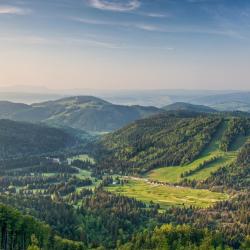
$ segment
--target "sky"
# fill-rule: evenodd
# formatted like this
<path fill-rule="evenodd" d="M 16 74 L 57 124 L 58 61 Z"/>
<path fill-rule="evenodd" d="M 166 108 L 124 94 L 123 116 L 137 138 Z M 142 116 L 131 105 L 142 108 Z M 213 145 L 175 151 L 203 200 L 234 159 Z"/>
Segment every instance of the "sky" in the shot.
<path fill-rule="evenodd" d="M 244 0 L 41 0 L 0 0 L 0 87 L 7 86 L 24 86 L 43 87 L 57 89 L 174 89 L 221 89 L 250 90 L 250 0 Z"/>

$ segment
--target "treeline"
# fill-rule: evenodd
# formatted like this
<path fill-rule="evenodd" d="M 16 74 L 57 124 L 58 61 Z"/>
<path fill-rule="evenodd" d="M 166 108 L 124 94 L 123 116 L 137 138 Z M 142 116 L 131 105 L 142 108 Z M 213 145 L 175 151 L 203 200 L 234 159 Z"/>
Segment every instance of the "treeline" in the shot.
<path fill-rule="evenodd" d="M 118 247 L 119 250 L 140 250 L 153 249 L 164 250 L 168 249 L 175 250 L 214 250 L 218 249 L 225 250 L 233 250 L 233 248 L 229 247 L 225 241 L 220 233 L 216 232 L 212 233 L 207 230 L 196 229 L 188 225 L 174 226 L 170 224 L 166 224 L 151 231 L 149 230 L 136 234 L 130 242 Z M 243 243 L 242 247 L 245 245 Z"/>
<path fill-rule="evenodd" d="M 208 164 L 210 164 L 215 162 L 221 157 L 219 156 L 212 156 L 214 157 L 209 158 L 211 159 L 205 160 L 201 163 L 195 168 L 188 171 L 185 171 L 185 172 L 181 174 L 181 178 L 189 177 L 189 176 L 193 175 L 198 172 L 206 168 Z"/>
<path fill-rule="evenodd" d="M 73 240 L 85 242 L 89 248 L 93 248 L 103 246 L 108 249 L 114 249 L 118 241 L 124 243 L 130 239 L 131 235 L 142 228 L 150 227 L 155 227 L 157 224 L 156 218 L 157 210 L 147 210 L 144 203 L 126 197 L 118 196 L 99 190 L 93 193 L 85 190 L 80 197 L 84 196 L 84 200 L 78 200 L 78 208 L 67 204 L 62 199 L 58 200 L 53 200 L 52 198 L 35 195 L 31 196 L 19 195 L 13 196 L 7 195 L 0 198 L 1 201 L 16 207 L 24 212 L 28 210 L 30 214 L 49 224 L 60 236 Z M 74 194 L 70 194 L 66 199 L 72 201 Z"/>
<path fill-rule="evenodd" d="M 149 208 L 143 203 L 134 199 L 122 196 L 118 196 L 99 189 L 93 191 L 85 189 L 80 192 L 70 194 L 65 199 L 53 200 L 52 198 L 35 195 L 9 195 L 1 196 L 0 200 L 13 206 L 36 217 L 50 225 L 61 237 L 76 241 L 80 241 L 85 243 L 89 249 L 96 248 L 101 246 L 105 249 L 114 249 L 123 245 L 133 240 L 133 235 L 137 235 L 146 230 L 153 231 L 156 226 L 160 227 L 165 224 L 180 225 L 186 224 L 195 231 L 207 229 L 211 232 L 220 232 L 222 241 L 234 249 L 240 249 L 242 242 L 246 241 L 246 236 L 250 234 L 249 224 L 250 220 L 249 208 L 250 204 L 250 198 L 249 194 L 243 194 L 235 198 L 231 201 L 224 201 L 219 203 L 215 206 L 207 209 L 198 209 L 191 207 L 177 208 L 179 207 L 173 207 L 159 213 L 157 204 L 151 204 Z M 190 245 L 197 243 L 191 240 Z M 189 237 L 189 233 L 187 235 L 182 237 Z M 186 249 L 184 244 L 182 249 Z"/>
<path fill-rule="evenodd" d="M 220 144 L 219 146 L 221 150 L 226 152 L 229 150 L 230 150 L 231 145 L 236 137 L 240 135 L 242 135 L 246 136 L 249 131 L 250 127 L 250 120 L 249 118 L 235 117 L 236 118 L 231 118 L 229 119 L 227 127 L 221 139 Z"/>
<path fill-rule="evenodd" d="M 64 196 L 75 192 L 77 188 L 82 187 L 89 186 L 93 184 L 92 180 L 88 178 L 82 179 L 77 178 L 73 178 L 68 181 L 67 182 L 50 185 L 48 187 L 44 192 L 45 196 L 47 194 L 55 194 L 60 196 Z M 59 197 L 58 198 L 59 200 Z"/>
<path fill-rule="evenodd" d="M 83 243 L 62 239 L 61 237 L 56 236 L 49 226 L 42 223 L 30 216 L 25 216 L 21 215 L 18 211 L 9 207 L 0 204 L 0 249 L 5 250 L 24 250 L 28 249 L 59 250 L 83 250 L 87 249 Z"/>
<path fill-rule="evenodd" d="M 220 168 L 219 170 L 211 174 L 211 176 L 205 181 L 202 184 L 203 187 L 216 189 L 229 189 L 242 190 L 246 189 L 249 190 L 250 186 L 250 142 L 246 143 L 238 154 L 236 162 L 232 163 L 231 165 Z"/>
<path fill-rule="evenodd" d="M 87 159 L 83 161 L 81 160 L 76 159 L 78 160 L 73 160 L 71 164 L 71 165 L 80 169 L 87 170 L 91 170 L 96 167 L 96 164 Z"/>
<path fill-rule="evenodd" d="M 123 174 L 132 173 L 143 173 L 151 169 L 162 166 L 184 165 L 194 160 L 210 141 L 223 119 L 216 116 L 203 115 L 192 117 L 178 117 L 166 115 L 160 115 L 158 116 L 138 121 L 112 134 L 105 136 L 99 147 L 101 152 L 97 155 L 98 162 L 97 167 L 100 171 L 123 173 Z"/>

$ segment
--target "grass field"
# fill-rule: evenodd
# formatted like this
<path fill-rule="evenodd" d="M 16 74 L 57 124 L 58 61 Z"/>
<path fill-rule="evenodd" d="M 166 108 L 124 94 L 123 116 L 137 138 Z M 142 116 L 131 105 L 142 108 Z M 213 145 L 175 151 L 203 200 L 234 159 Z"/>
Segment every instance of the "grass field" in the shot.
<path fill-rule="evenodd" d="M 181 174 L 185 172 L 186 171 L 192 170 L 198 167 L 199 164 L 210 159 L 214 156 L 218 155 L 220 153 L 214 153 L 214 154 L 200 158 L 189 164 L 184 166 L 173 166 L 160 168 L 150 171 L 145 177 L 149 179 L 163 181 L 163 182 L 174 183 L 181 181 Z"/>
<path fill-rule="evenodd" d="M 152 201 L 160 204 L 161 208 L 166 208 L 170 206 L 189 206 L 191 205 L 202 208 L 207 207 L 218 201 L 224 200 L 228 199 L 228 195 L 221 193 L 217 193 L 206 190 L 201 190 L 188 188 L 168 186 L 159 185 L 155 185 L 147 182 L 143 180 L 129 180 L 129 182 L 123 186 L 119 185 L 107 187 L 109 191 L 122 195 L 138 199 L 148 204 Z"/>

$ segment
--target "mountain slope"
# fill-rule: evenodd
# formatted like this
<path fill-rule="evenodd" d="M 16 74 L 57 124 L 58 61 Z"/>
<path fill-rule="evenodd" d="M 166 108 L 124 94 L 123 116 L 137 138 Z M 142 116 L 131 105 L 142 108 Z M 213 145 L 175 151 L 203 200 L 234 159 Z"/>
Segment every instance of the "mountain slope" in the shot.
<path fill-rule="evenodd" d="M 185 111 L 196 112 L 207 113 L 211 113 L 216 112 L 216 110 L 206 106 L 202 105 L 196 105 L 188 103 L 182 102 L 178 102 L 171 104 L 164 107 L 163 108 L 164 110 L 169 111 Z"/>
<path fill-rule="evenodd" d="M 8 120 L 0 120 L 0 159 L 4 159 L 12 157 L 19 157 L 47 153 L 61 150 L 78 144 L 78 139 L 63 130 L 39 125 L 21 122 L 17 122 Z"/>
<path fill-rule="evenodd" d="M 250 185 L 250 141 L 248 141 L 242 148 L 239 153 L 237 157 L 236 161 L 229 166 L 220 168 L 219 170 L 215 172 L 208 178 L 204 184 L 204 186 L 218 187 L 222 187 L 232 189 L 232 188 L 237 190 L 248 189 L 249 191 Z"/>
<path fill-rule="evenodd" d="M 30 108 L 29 105 L 24 104 L 20 103 L 14 103 L 7 101 L 0 101 L 0 119 L 6 119 L 10 118 L 14 115 L 20 112 L 22 112 L 29 109 Z"/>
<path fill-rule="evenodd" d="M 90 96 L 78 96 L 76 97 L 71 97 L 49 102 L 34 104 L 23 110 L 14 113 L 9 118 L 20 121 L 39 122 L 43 122 L 51 125 L 72 127 L 72 128 L 95 132 L 107 132 L 115 130 L 124 126 L 135 120 L 146 117 L 163 111 L 154 107 L 130 106 L 115 105 L 98 98 Z"/>
<path fill-rule="evenodd" d="M 215 116 L 210 116 L 187 113 L 186 115 L 183 113 L 179 115 L 164 114 L 137 121 L 126 127 L 112 134 L 105 136 L 101 142 L 104 157 L 100 158 L 100 168 L 106 169 L 111 167 L 116 170 L 127 172 L 144 172 L 154 168 L 162 166 L 186 164 L 194 160 L 210 141 L 217 128 L 221 124 L 222 118 Z"/>
<path fill-rule="evenodd" d="M 185 178 L 199 180 L 205 180 L 212 172 L 216 171 L 221 167 L 230 164 L 236 159 L 238 152 L 249 137 L 250 133 L 250 119 L 246 117 L 223 116 L 223 114 L 202 114 L 198 113 L 194 114 L 182 112 L 177 115 L 167 113 L 137 121 L 126 127 L 111 134 L 105 136 L 100 143 L 99 162 L 99 168 L 102 169 L 128 173 L 144 173 L 156 168 L 154 177 L 158 176 L 162 180 L 175 183 Z"/>

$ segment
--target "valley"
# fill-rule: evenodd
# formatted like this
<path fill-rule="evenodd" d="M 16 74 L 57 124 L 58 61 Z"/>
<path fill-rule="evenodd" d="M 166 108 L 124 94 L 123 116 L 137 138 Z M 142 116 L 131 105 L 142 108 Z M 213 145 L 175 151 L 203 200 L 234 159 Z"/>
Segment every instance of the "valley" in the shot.
<path fill-rule="evenodd" d="M 0 121 L 1 150 L 0 187 L 0 201 L 53 227 L 58 238 L 53 244 L 57 244 L 65 239 L 71 240 L 68 244 L 88 249 L 96 249 L 100 244 L 104 244 L 106 249 L 114 249 L 117 240 L 125 243 L 131 240 L 131 234 L 139 232 L 141 228 L 153 228 L 167 223 L 195 225 L 197 230 L 208 226 L 212 222 L 207 222 L 201 214 L 208 215 L 214 221 L 213 215 L 218 217 L 221 207 L 226 207 L 233 199 L 241 199 L 239 195 L 247 195 L 248 181 L 248 169 L 241 168 L 247 158 L 250 126 L 249 118 L 233 116 L 182 111 L 183 112 L 161 114 L 136 121 L 115 132 L 92 137 L 76 129 L 48 127 L 48 125 L 4 120 Z M 227 223 L 232 220 L 228 212 L 224 212 L 225 216 L 212 226 L 220 231 L 226 225 L 225 237 L 231 240 L 230 232 L 231 228 Z M 246 224 L 244 219 L 237 233 L 237 237 L 246 230 Z M 122 231 L 118 234 L 110 234 L 118 225 Z M 236 209 L 234 219 L 238 220 L 238 212 L 242 207 Z M 229 244 L 236 246 L 240 239 Z M 229 171 L 225 177 L 224 171 Z M 38 141 L 42 142 L 36 147 Z M 16 133 L 18 137 L 12 137 Z M 15 143 L 9 143 L 15 139 Z"/>
<path fill-rule="evenodd" d="M 0 0 L 0 192 L 0 250 L 250 250 L 250 28 L 250 0 L 34 0 Z"/>

